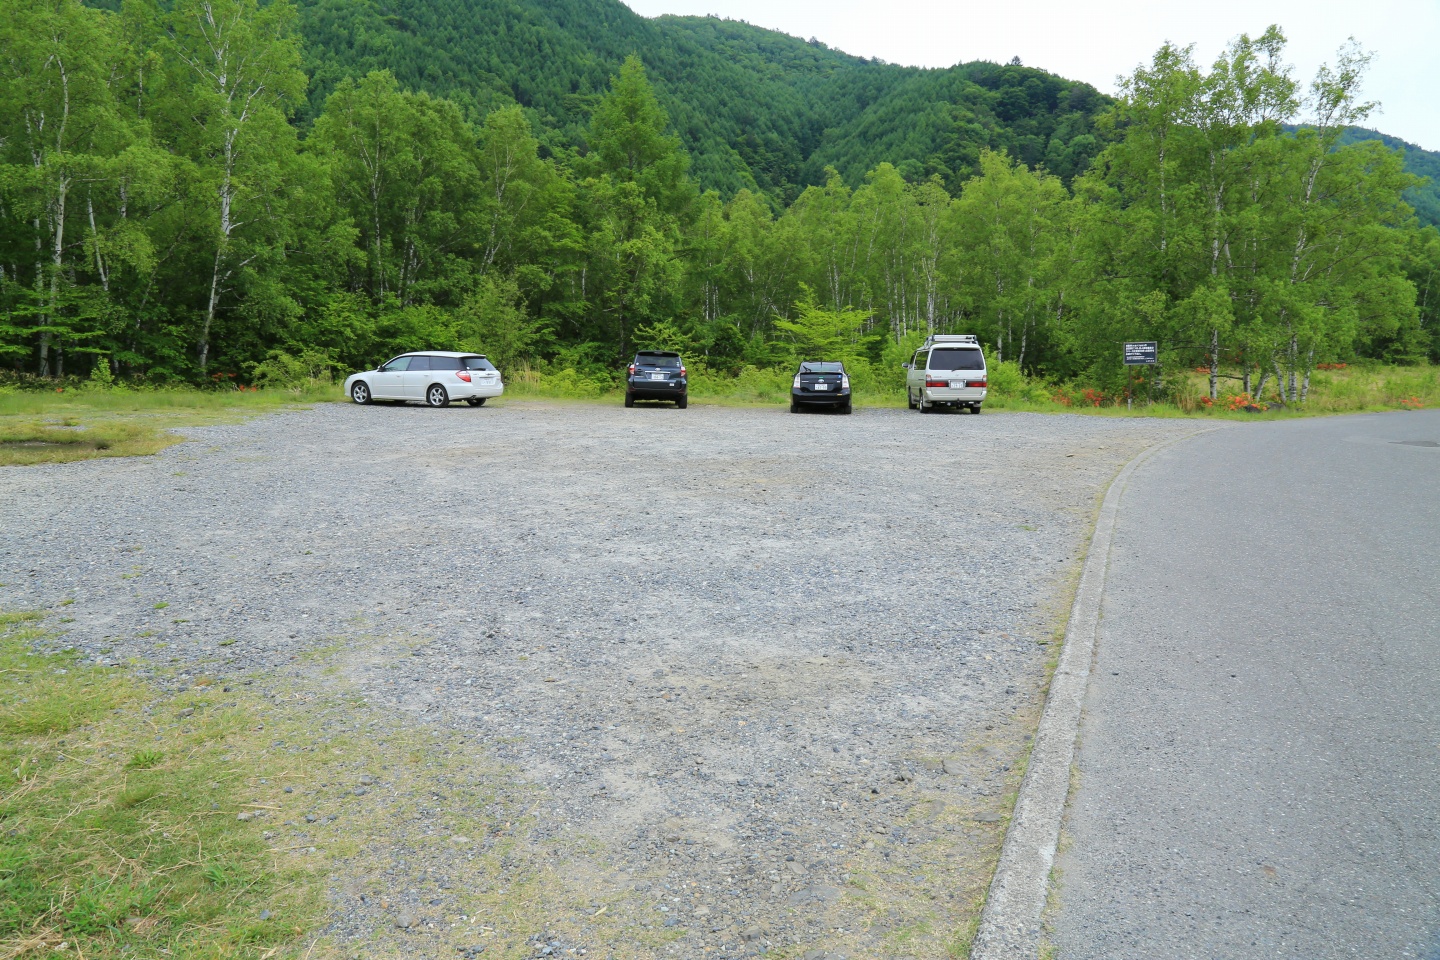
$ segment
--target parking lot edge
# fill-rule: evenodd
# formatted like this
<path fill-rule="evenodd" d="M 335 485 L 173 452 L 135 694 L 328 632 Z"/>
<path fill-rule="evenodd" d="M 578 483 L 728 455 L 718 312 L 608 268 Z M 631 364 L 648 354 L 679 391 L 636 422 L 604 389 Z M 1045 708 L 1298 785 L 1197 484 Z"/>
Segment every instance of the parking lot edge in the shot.
<path fill-rule="evenodd" d="M 1189 436 L 1151 446 L 1126 464 L 1111 482 L 1102 501 L 1070 613 L 1059 661 L 1053 674 L 1025 774 L 971 947 L 970 960 L 1027 960 L 1038 956 L 1042 918 L 1070 784 L 1077 734 L 1094 653 L 1106 572 L 1118 509 L 1130 476 L 1150 457 Z"/>

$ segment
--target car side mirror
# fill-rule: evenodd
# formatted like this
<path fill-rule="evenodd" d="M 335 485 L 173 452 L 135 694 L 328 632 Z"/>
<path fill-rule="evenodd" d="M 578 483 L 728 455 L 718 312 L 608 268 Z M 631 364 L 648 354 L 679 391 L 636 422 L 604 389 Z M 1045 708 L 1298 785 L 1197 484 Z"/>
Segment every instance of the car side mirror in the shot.
<path fill-rule="evenodd" d="M 911 364 L 907 363 L 903 363 L 905 364 L 902 364 L 902 368 L 907 370 L 911 369 Z"/>

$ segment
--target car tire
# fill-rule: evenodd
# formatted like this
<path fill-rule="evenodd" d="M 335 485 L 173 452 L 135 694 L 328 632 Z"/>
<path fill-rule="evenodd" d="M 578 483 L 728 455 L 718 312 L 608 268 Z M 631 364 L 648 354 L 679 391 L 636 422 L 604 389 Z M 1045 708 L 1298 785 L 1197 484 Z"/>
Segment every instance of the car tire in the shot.
<path fill-rule="evenodd" d="M 971 407 L 971 413 L 978 416 L 981 412 L 981 405 L 978 404 Z"/>
<path fill-rule="evenodd" d="M 353 402 L 359 405 L 367 405 L 373 402 L 373 397 L 367 383 L 363 381 L 358 381 L 351 387 L 351 398 Z"/>
<path fill-rule="evenodd" d="M 624 406 L 627 408 L 633 408 L 635 400 L 632 394 L 628 391 L 627 391 L 624 398 Z"/>
<path fill-rule="evenodd" d="M 479 407 L 483 406 L 488 398 L 468 398 L 466 401 L 469 406 L 474 407 Z"/>
<path fill-rule="evenodd" d="M 800 409 L 799 405 L 792 400 L 790 404 L 789 409 L 790 413 L 793 414 L 799 413 Z"/>
<path fill-rule="evenodd" d="M 926 402 L 922 394 L 917 402 L 916 409 L 923 414 L 927 414 L 932 412 L 934 408 L 934 405 Z"/>
<path fill-rule="evenodd" d="M 847 400 L 840 411 L 847 416 L 853 413 L 853 406 L 851 401 Z"/>
<path fill-rule="evenodd" d="M 677 408 L 682 410 L 688 408 L 688 396 L 681 396 L 677 401 Z"/>
<path fill-rule="evenodd" d="M 917 405 L 914 396 L 907 388 L 907 398 L 908 408 L 911 410 L 917 410 Z"/>
<path fill-rule="evenodd" d="M 428 406 L 439 408 L 448 406 L 450 399 L 446 390 L 441 384 L 436 383 L 426 387 L 425 397 L 425 401 Z"/>

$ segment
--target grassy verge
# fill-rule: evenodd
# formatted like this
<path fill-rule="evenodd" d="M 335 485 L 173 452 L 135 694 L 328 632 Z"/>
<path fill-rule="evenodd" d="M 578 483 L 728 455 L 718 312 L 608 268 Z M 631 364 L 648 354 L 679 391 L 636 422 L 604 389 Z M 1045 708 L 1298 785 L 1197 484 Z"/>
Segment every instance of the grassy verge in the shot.
<path fill-rule="evenodd" d="M 1276 419 L 1306 416 L 1440 407 L 1440 369 L 1430 366 L 1402 367 L 1372 365 L 1315 371 L 1307 404 L 1282 408 L 1269 396 L 1265 412 L 1242 409 L 1249 403 L 1238 399 L 1238 382 L 1226 378 L 1219 402 L 1206 403 L 1207 378 L 1195 372 L 1172 375 L 1173 397 L 1159 402 L 1136 400 L 1128 407 L 1125 398 L 1078 387 L 1062 387 L 1023 376 L 1011 363 L 994 367 L 985 409 L 1021 412 L 1230 420 Z M 697 404 L 741 407 L 782 406 L 789 403 L 791 370 L 749 368 L 732 378 L 700 368 L 691 370 L 690 397 Z M 620 403 L 624 391 L 613 378 L 584 375 L 573 370 L 546 371 L 524 368 L 507 375 L 506 398 Z M 856 408 L 905 408 L 907 401 L 902 384 L 879 380 L 872 370 L 854 387 Z"/>
<path fill-rule="evenodd" d="M 535 830 L 545 794 L 496 761 L 474 738 L 370 707 L 345 679 L 350 658 L 382 664 L 404 638 L 352 638 L 289 661 L 291 666 L 261 675 L 222 679 L 179 670 L 144 679 L 147 665 L 105 669 L 54 649 L 59 642 L 37 614 L 0 614 L 0 957 L 4 960 L 121 960 L 170 956 L 196 960 L 337 960 L 480 955 L 518 960 L 535 955 L 537 937 L 607 944 L 618 959 L 649 955 L 641 922 L 650 918 L 627 891 L 597 882 L 595 854 L 587 838 Z"/>
<path fill-rule="evenodd" d="M 0 393 L 0 466 L 66 462 L 107 457 L 150 455 L 185 439 L 174 430 L 230 421 L 280 410 L 295 404 L 340 400 L 337 388 L 319 385 L 301 390 L 224 391 L 183 389 L 145 390 L 111 389 L 77 389 L 54 392 L 7 390 Z"/>
<path fill-rule="evenodd" d="M 185 427 L 227 422 L 280 410 L 298 403 L 344 402 L 337 386 L 316 383 L 303 388 L 236 391 L 79 389 L 56 392 L 0 390 L 0 466 L 66 462 L 93 458 L 152 454 L 185 438 L 174 431 Z M 1390 367 L 1375 365 L 1316 371 L 1307 404 L 1285 408 L 1273 406 L 1263 412 L 1232 408 L 1233 390 L 1214 404 L 1205 403 L 1205 376 L 1185 373 L 1173 400 L 1127 404 L 1124 399 L 1081 390 L 1060 388 L 1010 372 L 993 374 L 986 410 L 998 411 L 1225 420 L 1281 419 L 1308 416 L 1440 407 L 1440 367 Z M 694 370 L 689 391 L 695 403 L 730 407 L 783 406 L 789 402 L 790 374 L 787 370 L 746 368 L 735 378 Z M 507 376 L 506 399 L 620 403 L 624 390 L 611 379 L 585 376 L 572 370 L 541 372 L 524 367 Z M 905 392 L 882 383 L 857 384 L 856 408 L 905 408 Z"/>
<path fill-rule="evenodd" d="M 81 665 L 72 655 L 32 652 L 44 636 L 33 615 L 0 615 L 0 851 L 0 955 L 9 958 L 67 956 L 97 958 L 170 955 L 194 958 L 277 956 L 299 942 L 320 916 L 320 900 L 310 871 L 278 862 L 251 821 L 261 805 L 255 803 L 254 785 L 283 772 L 264 760 L 252 715 L 239 703 L 224 704 L 205 688 L 165 696 L 121 670 Z"/>

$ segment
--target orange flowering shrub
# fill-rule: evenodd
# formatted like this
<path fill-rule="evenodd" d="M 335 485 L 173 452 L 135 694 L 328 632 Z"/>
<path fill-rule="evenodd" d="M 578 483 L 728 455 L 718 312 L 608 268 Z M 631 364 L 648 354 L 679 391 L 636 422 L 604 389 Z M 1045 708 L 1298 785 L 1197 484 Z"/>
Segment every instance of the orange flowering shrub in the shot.
<path fill-rule="evenodd" d="M 1337 363 L 1321 363 L 1316 365 L 1316 370 L 1342 370 L 1348 367 L 1348 363 L 1339 362 Z"/>
<path fill-rule="evenodd" d="M 1423 401 L 1419 397 L 1412 396 L 1407 398 L 1402 398 L 1399 402 L 1401 407 L 1405 409 L 1415 410 L 1422 409 L 1424 405 Z"/>
<path fill-rule="evenodd" d="M 1247 393 L 1243 393 L 1227 398 L 1227 406 L 1230 411 L 1236 411 L 1244 409 L 1248 407 L 1255 407 L 1262 411 L 1268 409 L 1266 405 L 1257 401 Z"/>
<path fill-rule="evenodd" d="M 1085 388 L 1082 395 L 1084 401 L 1095 407 L 1100 407 L 1105 399 L 1103 392 L 1092 388 Z"/>

